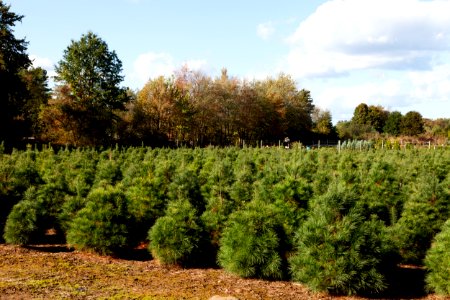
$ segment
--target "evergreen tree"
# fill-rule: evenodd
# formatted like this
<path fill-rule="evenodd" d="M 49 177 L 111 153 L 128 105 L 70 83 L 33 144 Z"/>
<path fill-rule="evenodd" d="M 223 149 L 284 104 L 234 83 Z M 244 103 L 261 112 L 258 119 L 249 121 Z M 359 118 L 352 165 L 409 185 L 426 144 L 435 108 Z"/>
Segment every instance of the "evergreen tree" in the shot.
<path fill-rule="evenodd" d="M 128 210 L 128 201 L 120 186 L 115 187 L 107 186 L 104 188 L 96 188 L 89 193 L 85 207 L 79 210 L 72 222 L 71 221 L 67 233 L 67 243 L 77 249 L 93 251 L 103 254 L 109 254 L 120 253 L 129 247 L 129 227 L 133 221 L 130 217 Z"/>
<path fill-rule="evenodd" d="M 287 263 L 286 258 L 288 249 L 286 234 L 283 225 L 282 214 L 276 206 L 259 201 L 252 201 L 241 210 L 237 211 L 231 215 L 220 241 L 220 247 L 218 255 L 218 262 L 222 267 L 231 272 L 243 277 L 253 277 L 260 278 L 279 279 L 285 277 L 287 272 Z"/>
<path fill-rule="evenodd" d="M 422 264 L 427 251 L 431 245 L 432 240 L 443 224 L 450 216 L 450 195 L 448 187 L 448 180 L 440 182 L 437 177 L 430 174 L 422 174 L 416 181 L 412 188 L 409 191 L 409 196 L 405 203 L 401 216 L 397 223 L 393 225 L 390 232 L 391 238 L 398 247 L 400 255 L 405 263 L 409 263 Z"/>
<path fill-rule="evenodd" d="M 290 269 L 294 280 L 304 283 L 314 290 L 327 291 L 333 294 L 377 293 L 384 290 L 387 286 L 385 275 L 386 271 L 385 266 L 394 265 L 390 260 L 390 252 L 381 222 L 376 220 L 365 217 L 363 208 L 357 205 L 358 199 L 354 193 L 339 186 L 332 186 L 328 192 L 314 201 L 309 217 L 301 226 L 297 233 L 295 246 L 296 254 L 290 258 Z"/>
<path fill-rule="evenodd" d="M 64 202 L 64 192 L 57 186 L 51 183 L 36 187 L 30 187 L 26 192 L 23 200 L 14 206 L 6 222 L 4 238 L 7 243 L 18 244 L 43 243 L 46 239 L 46 231 L 51 230 L 56 231 L 56 237 L 58 237 L 60 242 L 63 241 L 64 232 L 62 232 L 58 217 L 61 211 L 62 206 Z"/>
<path fill-rule="evenodd" d="M 165 215 L 157 220 L 148 233 L 148 238 L 150 242 L 148 248 L 152 255 L 163 264 L 188 266 L 195 265 L 207 265 L 211 259 L 208 255 L 206 237 L 205 232 L 195 209 L 189 201 L 185 199 L 181 199 L 170 202 Z"/>
<path fill-rule="evenodd" d="M 2 0 L 0 0 L 0 81 L 2 86 L 0 90 L 0 142 L 4 141 L 8 144 L 19 141 L 23 136 L 18 125 L 25 112 L 24 107 L 25 107 L 28 94 L 26 85 L 22 79 L 21 72 L 30 66 L 31 62 L 26 52 L 27 48 L 27 42 L 23 39 L 17 39 L 14 35 L 13 26 L 22 20 L 22 16 L 10 11 L 10 6 L 5 4 Z"/>
<path fill-rule="evenodd" d="M 440 295 L 446 296 L 450 296 L 450 256 L 449 252 L 450 246 L 450 219 L 444 223 L 441 231 L 435 237 L 430 249 L 427 252 L 425 259 L 425 265 L 427 269 L 426 282 L 429 289 Z"/>

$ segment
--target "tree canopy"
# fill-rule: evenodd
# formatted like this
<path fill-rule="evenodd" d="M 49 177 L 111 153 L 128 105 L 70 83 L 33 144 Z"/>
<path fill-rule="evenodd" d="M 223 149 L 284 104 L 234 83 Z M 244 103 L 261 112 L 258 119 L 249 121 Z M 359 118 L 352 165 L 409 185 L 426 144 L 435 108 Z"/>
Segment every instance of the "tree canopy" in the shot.
<path fill-rule="evenodd" d="M 26 51 L 28 43 L 23 39 L 15 37 L 13 27 L 24 17 L 11 11 L 9 6 L 0 0 L 0 117 L 0 143 L 5 142 L 7 147 L 22 146 L 31 140 L 26 137 L 35 137 L 37 142 L 79 146 L 106 146 L 118 143 L 129 145 L 169 146 L 180 145 L 198 146 L 217 145 L 244 145 L 277 144 L 287 136 L 291 140 L 309 144 L 321 139 L 368 139 L 382 136 L 416 136 L 421 135 L 449 139 L 448 118 L 438 121 L 426 120 L 417 112 L 409 112 L 404 116 L 399 112 L 390 112 L 381 106 L 362 103 L 357 106 L 350 121 L 342 121 L 333 126 L 331 112 L 315 107 L 311 91 L 300 87 L 289 75 L 281 74 L 261 80 L 248 80 L 232 77 L 224 67 L 219 76 L 213 77 L 198 71 L 193 71 L 184 66 L 169 77 L 162 76 L 150 79 L 140 90 L 132 91 L 123 86 L 122 63 L 114 50 L 110 50 L 107 43 L 96 34 L 90 31 L 70 43 L 63 52 L 63 57 L 56 65 L 55 85 L 49 90 L 46 70 L 33 66 Z"/>
<path fill-rule="evenodd" d="M 55 78 L 60 84 L 56 89 L 55 97 L 57 101 L 52 101 L 52 105 L 46 108 L 41 115 L 47 138 L 56 143 L 66 142 L 75 145 L 103 145 L 112 143 L 115 139 L 115 127 L 119 118 L 114 111 L 123 109 L 128 98 L 126 89 L 118 85 L 123 81 L 122 70 L 122 64 L 115 52 L 109 50 L 107 44 L 100 38 L 92 32 L 88 32 L 77 41 L 72 41 L 64 52 L 63 58 L 56 67 L 57 76 Z M 51 132 L 59 132 L 60 134 L 55 135 Z"/>
<path fill-rule="evenodd" d="M 13 140 L 21 137 L 18 131 L 18 124 L 21 116 L 24 112 L 24 107 L 27 97 L 27 90 L 26 85 L 22 80 L 20 72 L 28 68 L 32 64 L 26 52 L 27 48 L 27 42 L 23 39 L 19 39 L 14 36 L 13 26 L 22 20 L 22 16 L 10 11 L 10 6 L 5 4 L 0 0 L 0 81 L 2 86 L 0 90 L 0 140 L 4 140 L 8 142 L 13 142 Z"/>
<path fill-rule="evenodd" d="M 122 108 L 127 99 L 125 89 L 118 85 L 123 81 L 122 70 L 122 64 L 114 50 L 110 51 L 105 41 L 92 32 L 83 35 L 79 41 L 72 41 L 64 52 L 63 58 L 56 67 L 56 71 L 57 75 L 55 79 L 63 84 L 67 84 L 71 89 L 73 97 L 73 101 L 81 104 L 84 106 L 98 106 L 107 109 L 111 109 Z"/>

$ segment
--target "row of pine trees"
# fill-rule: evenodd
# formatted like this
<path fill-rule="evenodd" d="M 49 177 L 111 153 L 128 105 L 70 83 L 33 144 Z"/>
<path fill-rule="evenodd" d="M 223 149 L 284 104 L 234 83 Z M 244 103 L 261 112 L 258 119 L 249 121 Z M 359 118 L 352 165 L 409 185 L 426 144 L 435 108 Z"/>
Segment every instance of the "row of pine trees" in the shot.
<path fill-rule="evenodd" d="M 370 150 L 362 151 L 326 149 L 317 150 L 272 148 L 239 148 L 153 149 L 140 147 L 123 149 L 29 150 L 0 155 L 0 227 L 6 242 L 23 245 L 48 242 L 64 242 L 77 249 L 109 255 L 122 255 L 145 243 L 153 257 L 163 264 L 186 266 L 219 266 L 242 277 L 291 280 L 303 283 L 312 289 L 337 294 L 383 295 L 391 287 L 399 262 L 427 267 L 427 286 L 434 292 L 450 294 L 448 260 L 450 205 L 450 152 L 446 150 Z"/>

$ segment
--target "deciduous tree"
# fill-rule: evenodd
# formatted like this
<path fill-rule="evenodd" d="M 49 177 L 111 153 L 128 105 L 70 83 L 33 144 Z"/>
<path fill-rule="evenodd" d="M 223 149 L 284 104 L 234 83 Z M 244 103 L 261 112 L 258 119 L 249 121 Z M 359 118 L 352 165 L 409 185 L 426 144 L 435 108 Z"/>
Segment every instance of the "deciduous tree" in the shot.
<path fill-rule="evenodd" d="M 400 129 L 401 123 L 402 117 L 403 117 L 401 113 L 397 111 L 396 111 L 389 113 L 389 114 L 384 127 L 383 129 L 385 131 L 383 132 L 396 136 L 400 134 L 401 127 Z"/>
<path fill-rule="evenodd" d="M 123 108 L 128 99 L 126 89 L 118 85 L 123 81 L 122 70 L 122 64 L 115 52 L 109 50 L 105 41 L 92 32 L 83 35 L 79 41 L 72 41 L 64 52 L 63 58 L 55 68 L 57 75 L 55 79 L 69 89 L 70 101 L 64 113 L 81 127 L 76 128 L 80 135 L 85 137 L 83 144 L 108 144 L 114 139 L 114 124 L 117 119 L 115 111 Z"/>
<path fill-rule="evenodd" d="M 313 112 L 312 115 L 313 127 L 313 131 L 319 134 L 325 135 L 329 135 L 332 132 L 333 128 L 332 121 L 332 117 L 330 111 L 326 110 L 321 110 L 320 108 L 316 107 Z"/>
<path fill-rule="evenodd" d="M 417 112 L 413 111 L 409 111 L 402 119 L 401 124 L 401 133 L 405 135 L 413 136 L 418 135 L 424 132 L 424 122 L 421 114 Z"/>

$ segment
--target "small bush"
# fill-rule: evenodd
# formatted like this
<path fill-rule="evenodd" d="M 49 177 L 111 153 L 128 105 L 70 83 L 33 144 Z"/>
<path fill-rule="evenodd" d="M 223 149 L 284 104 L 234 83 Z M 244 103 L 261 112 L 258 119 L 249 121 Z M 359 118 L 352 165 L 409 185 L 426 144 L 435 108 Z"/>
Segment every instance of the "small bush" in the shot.
<path fill-rule="evenodd" d="M 296 243 L 296 254 L 290 258 L 290 268 L 294 280 L 304 283 L 314 290 L 325 291 L 334 294 L 376 293 L 382 291 L 387 287 L 386 280 L 387 267 L 394 265 L 390 255 L 392 251 L 388 246 L 383 229 L 383 222 L 376 220 L 368 220 L 363 216 L 362 211 L 356 204 L 355 194 L 338 187 L 334 187 L 325 194 L 317 199 L 309 216 L 297 232 Z"/>
<path fill-rule="evenodd" d="M 286 239 L 278 208 L 271 204 L 267 204 L 260 201 L 253 201 L 248 204 L 246 208 L 231 215 L 220 241 L 220 247 L 218 255 L 218 261 L 221 266 L 228 271 L 243 277 L 274 278 L 283 278 L 286 273 L 287 268 L 285 259 L 287 250 L 285 245 Z"/>
<path fill-rule="evenodd" d="M 128 242 L 128 226 L 131 221 L 129 215 L 127 208 L 127 200 L 123 191 L 118 187 L 107 186 L 106 188 L 99 188 L 95 189 L 88 195 L 86 206 L 79 211 L 76 216 L 70 224 L 67 234 L 67 243 L 78 249 L 89 250 L 103 254 L 111 254 L 118 253 L 127 248 Z"/>
<path fill-rule="evenodd" d="M 14 206 L 6 221 L 5 229 L 4 238 L 6 242 L 12 244 L 23 245 L 30 244 L 36 236 L 38 232 L 38 227 L 37 223 L 38 215 L 36 203 L 28 200 L 23 200 Z"/>
<path fill-rule="evenodd" d="M 430 247 L 434 237 L 440 230 L 445 221 L 450 217 L 450 194 L 448 191 L 449 181 L 439 182 L 436 177 L 431 174 L 427 176 L 419 177 L 415 187 L 411 189 L 411 193 L 405 204 L 399 221 L 391 227 L 390 232 L 392 241 L 397 245 L 400 254 L 404 263 L 422 264 L 427 251 Z"/>
<path fill-rule="evenodd" d="M 5 229 L 5 239 L 8 243 L 19 244 L 29 244 L 33 242 L 38 242 L 43 243 L 47 242 L 45 234 L 47 230 L 51 229 L 56 230 L 58 242 L 63 242 L 63 233 L 60 229 L 60 226 L 58 218 L 64 198 L 64 193 L 56 186 L 52 184 L 46 184 L 38 187 L 30 187 L 25 193 L 23 200 L 13 207 L 11 213 L 8 217 L 7 223 Z"/>
<path fill-rule="evenodd" d="M 128 201 L 128 209 L 130 214 L 135 221 L 133 226 L 130 230 L 131 243 L 138 244 L 145 241 L 148 236 L 148 231 L 154 224 L 158 218 L 164 216 L 166 201 L 158 196 L 158 192 L 151 181 L 136 177 L 134 185 L 127 188 L 126 190 L 126 194 Z"/>
<path fill-rule="evenodd" d="M 450 251 L 449 253 L 450 245 L 450 218 L 443 226 L 441 232 L 437 234 L 431 247 L 428 251 L 424 262 L 428 272 L 426 279 L 427 287 L 438 294 L 445 296 L 450 296 Z"/>
<path fill-rule="evenodd" d="M 66 195 L 64 203 L 61 207 L 61 211 L 58 216 L 58 220 L 61 228 L 65 234 L 69 229 L 71 223 L 81 209 L 85 207 L 87 199 L 79 196 Z"/>
<path fill-rule="evenodd" d="M 181 265 L 186 266 L 191 265 L 202 264 L 200 256 L 206 244 L 204 238 L 205 234 L 195 210 L 188 200 L 181 199 L 169 203 L 165 217 L 159 218 L 149 232 L 148 237 L 150 241 L 149 250 L 155 258 L 157 258 L 162 264 L 171 265 Z"/>

